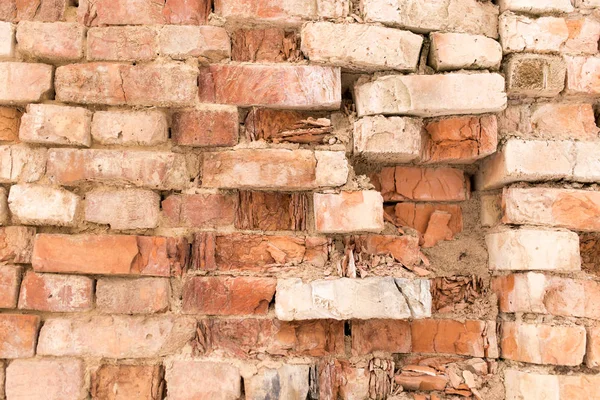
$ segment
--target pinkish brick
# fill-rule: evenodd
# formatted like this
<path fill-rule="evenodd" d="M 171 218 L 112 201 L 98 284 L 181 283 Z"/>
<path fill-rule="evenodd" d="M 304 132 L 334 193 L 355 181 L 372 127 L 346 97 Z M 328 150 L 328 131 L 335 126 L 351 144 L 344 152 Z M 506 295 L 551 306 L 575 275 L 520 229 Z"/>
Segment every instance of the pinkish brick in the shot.
<path fill-rule="evenodd" d="M 19 309 L 30 310 L 54 312 L 75 312 L 91 310 L 93 301 L 93 280 L 89 278 L 81 276 L 62 275 L 52 274 L 39 274 L 32 271 L 28 271 L 22 280 L 19 301 Z"/>
<path fill-rule="evenodd" d="M 46 23 L 22 21 L 18 25 L 16 35 L 19 52 L 27 57 L 53 62 L 57 61 L 66 62 L 71 62 L 79 60 L 83 57 L 85 31 L 84 27 L 76 23 L 59 22 L 51 23 Z"/>

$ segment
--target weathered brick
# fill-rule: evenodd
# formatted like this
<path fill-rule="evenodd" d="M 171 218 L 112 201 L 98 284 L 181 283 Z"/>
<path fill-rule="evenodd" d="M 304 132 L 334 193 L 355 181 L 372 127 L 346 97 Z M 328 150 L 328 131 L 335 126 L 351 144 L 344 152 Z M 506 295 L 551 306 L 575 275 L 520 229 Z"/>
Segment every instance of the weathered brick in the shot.
<path fill-rule="evenodd" d="M 328 22 L 312 22 L 303 26 L 301 39 L 302 51 L 311 61 L 355 70 L 366 71 L 386 70 L 415 71 L 418 63 L 423 38 L 411 32 L 371 25 L 351 24 L 336 24 Z"/>
<path fill-rule="evenodd" d="M 35 229 L 21 226 L 10 226 L 8 227 L 0 227 L 0 261 L 3 261 L 15 263 L 30 263 L 33 245 L 33 241 L 35 234 Z"/>
<path fill-rule="evenodd" d="M 166 368 L 166 377 L 168 398 L 174 400 L 187 400 L 191 399 L 206 400 L 212 399 L 217 400 L 233 400 L 238 399 L 241 395 L 241 377 L 238 368 L 230 364 L 207 361 L 190 361 L 175 360 L 171 365 Z"/>
<path fill-rule="evenodd" d="M 354 237 L 357 251 L 363 252 L 372 255 L 391 255 L 397 261 L 408 267 L 413 266 L 417 266 L 420 262 L 420 257 L 419 240 L 416 236 L 402 235 L 404 236 L 386 235 L 362 235 Z"/>
<path fill-rule="evenodd" d="M 598 0 L 575 0 L 575 5 L 582 8 L 587 9 L 592 9 L 600 6 L 600 1 Z"/>
<path fill-rule="evenodd" d="M 6 189 L 4 188 L 0 188 L 0 225 L 6 225 L 9 221 L 9 211 L 7 197 L 8 197 L 8 193 Z"/>
<path fill-rule="evenodd" d="M 423 152 L 420 160 L 425 163 L 437 163 L 441 162 L 453 164 L 471 163 L 496 151 L 498 140 L 498 126 L 495 114 L 478 117 L 453 117 L 429 122 L 424 126 L 427 136 L 424 140 Z"/>
<path fill-rule="evenodd" d="M 383 198 L 379 192 L 370 190 L 363 191 L 344 191 L 337 194 L 330 194 L 314 193 L 314 207 L 315 227 L 318 232 L 327 233 L 358 232 L 380 232 L 384 229 L 383 214 Z"/>
<path fill-rule="evenodd" d="M 13 145 L 0 146 L 0 182 L 4 183 L 23 182 L 35 182 L 42 178 L 45 172 L 46 167 L 47 153 L 46 149 L 42 148 L 32 148 L 21 144 Z"/>
<path fill-rule="evenodd" d="M 420 203 L 402 202 L 404 203 L 398 203 L 394 206 L 386 209 L 391 211 L 399 225 L 411 227 L 423 234 L 427 232 L 433 213 L 447 213 L 451 215 L 447 225 L 451 232 L 454 234 L 460 233 L 463 228 L 463 222 L 462 211 L 460 205 L 454 204 L 442 204 Z"/>
<path fill-rule="evenodd" d="M 27 225 L 43 225 L 72 226 L 76 224 L 77 220 L 77 214 L 80 204 L 80 198 L 75 194 L 61 188 L 59 189 L 52 187 L 39 185 L 21 184 L 11 186 L 8 198 L 8 205 L 12 214 L 13 222 L 18 222 Z"/>
<path fill-rule="evenodd" d="M 40 320 L 40 316 L 31 315 L 9 314 L 0 314 L 0 358 L 6 359 L 29 358 L 34 356 L 37 337 Z"/>
<path fill-rule="evenodd" d="M 584 326 L 555 326 L 517 322 L 504 321 L 501 326 L 501 357 L 509 360 L 540 364 L 575 366 L 581 364 L 586 350 L 586 332 Z"/>
<path fill-rule="evenodd" d="M 576 164 L 575 145 L 573 141 L 557 141 L 523 140 L 511 138 L 494 154 L 484 160 L 476 181 L 479 190 L 487 190 L 500 188 L 514 182 L 534 182 L 548 180 L 572 179 L 573 170 Z"/>
<path fill-rule="evenodd" d="M 291 194 L 278 192 L 248 191 L 240 191 L 235 217 L 235 225 L 236 229 L 249 230 L 277 231 L 284 230 L 306 230 L 308 214 L 308 195 L 304 193 L 295 193 Z"/>
<path fill-rule="evenodd" d="M 461 33 L 448 33 L 434 32 L 430 34 L 431 46 L 429 54 L 429 63 L 436 71 L 447 71 L 463 69 L 498 69 L 502 59 L 502 48 L 498 42 L 492 39 L 482 35 L 473 35 Z"/>
<path fill-rule="evenodd" d="M 22 113 L 16 108 L 0 107 L 0 141 L 18 141 L 18 135 L 20 124 L 21 117 Z"/>
<path fill-rule="evenodd" d="M 183 309 L 185 313 L 210 315 L 264 315 L 268 312 L 269 304 L 272 300 L 275 292 L 276 280 L 271 278 L 239 277 L 189 277 L 183 287 Z"/>
<path fill-rule="evenodd" d="M 21 269 L 19 266 L 9 265 L 0 265 L 0 308 L 10 309 L 11 308 L 16 308 L 17 304 L 21 274 Z"/>
<path fill-rule="evenodd" d="M 545 375 L 534 373 L 524 372 L 512 369 L 506 369 L 504 378 L 507 400 L 530 399 L 564 400 L 575 399 L 583 399 L 598 400 L 597 386 L 600 382 L 597 375 Z"/>
<path fill-rule="evenodd" d="M 87 59 L 90 61 L 149 61 L 154 59 L 159 55 L 158 32 L 154 27 L 148 26 L 113 26 L 109 27 L 92 28 L 87 31 Z"/>
<path fill-rule="evenodd" d="M 36 236 L 33 252 L 32 261 L 34 270 L 38 272 L 49 272 L 111 275 L 115 274 L 124 275 L 135 275 L 168 276 L 172 273 L 178 273 L 184 268 L 187 262 L 187 243 L 186 239 L 150 236 L 104 235 L 84 235 L 40 234 Z"/>
<path fill-rule="evenodd" d="M 309 388 L 309 375 L 310 365 L 285 364 L 276 369 L 266 368 L 262 368 L 254 375 L 250 377 L 244 377 L 244 392 L 247 400 L 258 400 L 268 398 L 278 398 L 295 400 L 298 399 L 307 399 Z"/>
<path fill-rule="evenodd" d="M 167 142 L 168 136 L 168 126 L 165 114 L 157 110 L 149 110 L 147 111 L 96 111 L 93 116 L 91 128 L 91 134 L 94 141 L 103 144 L 139 145 L 144 146 L 152 146 Z"/>
<path fill-rule="evenodd" d="M 97 280 L 96 289 L 96 303 L 97 309 L 104 313 L 117 314 L 150 314 L 164 311 L 169 308 L 170 285 L 168 279 L 160 278 L 140 278 L 132 279 L 110 278 L 101 278 Z"/>
<path fill-rule="evenodd" d="M 53 356 L 83 356 L 113 358 L 152 358 L 172 354 L 181 348 L 194 337 L 196 324 L 194 319 L 186 317 L 159 316 L 152 317 L 116 316 L 93 316 L 69 319 L 60 317 L 46 319 L 39 336 L 37 351 L 38 355 Z"/>
<path fill-rule="evenodd" d="M 499 0 L 500 11 L 502 12 L 508 10 L 518 12 L 537 14 L 541 14 L 565 12 L 572 12 L 574 9 L 570 0 Z"/>
<path fill-rule="evenodd" d="M 89 26 L 118 25 L 185 24 L 196 25 L 206 23 L 210 10 L 210 2 L 206 0 L 167 0 L 158 2 L 151 0 L 80 0 L 78 10 L 78 18 L 79 22 Z"/>
<path fill-rule="evenodd" d="M 195 235 L 192 254 L 192 269 L 203 270 L 218 270 L 227 271 L 231 270 L 258 271 L 268 270 L 272 267 L 275 271 L 285 264 L 295 265 L 305 263 L 320 267 L 324 266 L 328 257 L 327 247 L 328 239 L 320 237 L 300 237 L 265 235 L 227 234 L 199 233 Z"/>
<path fill-rule="evenodd" d="M 197 68 L 181 63 L 147 64 L 134 65 L 103 63 L 90 63 L 86 64 L 74 64 L 58 67 L 55 76 L 56 100 L 69 103 L 120 105 L 159 106 L 175 107 L 193 105 L 197 95 Z"/>
<path fill-rule="evenodd" d="M 0 104 L 21 104 L 33 102 L 37 102 L 43 99 L 52 88 L 52 75 L 53 67 L 49 65 L 18 62 L 4 62 L 0 64 Z"/>
<path fill-rule="evenodd" d="M 49 274 L 39 274 L 29 270 L 25 275 L 21 284 L 19 299 L 18 309 L 54 312 L 74 312 L 90 310 L 93 305 L 93 280 L 87 277 L 80 276 Z"/>
<path fill-rule="evenodd" d="M 513 95 L 535 97 L 555 97 L 564 89 L 565 83 L 566 67 L 565 62 L 561 57 L 546 55 L 522 54 L 514 54 L 504 63 L 504 70 L 506 78 L 506 90 L 509 95 Z"/>
<path fill-rule="evenodd" d="M 174 143 L 178 145 L 202 147 L 207 146 L 234 146 L 238 143 L 239 127 L 239 119 L 237 107 L 227 107 L 225 108 L 205 109 L 181 111 L 173 114 L 172 128 L 172 138 Z"/>
<path fill-rule="evenodd" d="M 86 193 L 85 198 L 85 220 L 91 222 L 101 224 L 108 224 L 113 229 L 121 230 L 132 229 L 145 229 L 154 228 L 158 226 L 160 207 L 160 195 L 152 191 L 141 189 L 127 189 L 105 190 L 100 189 Z"/>
<path fill-rule="evenodd" d="M 6 371 L 6 392 L 7 398 L 35 399 L 60 400 L 77 400 L 82 398 L 85 382 L 84 378 L 85 368 L 83 361 L 78 359 L 32 359 L 30 360 L 16 360 L 9 365 Z"/>
<path fill-rule="evenodd" d="M 423 125 L 422 120 L 416 118 L 398 117 L 386 117 L 379 115 L 362 117 L 354 123 L 353 140 L 354 138 L 354 153 L 370 160 L 384 162 L 406 163 L 415 160 L 420 156 L 422 139 L 421 129 Z"/>
<path fill-rule="evenodd" d="M 52 182 L 67 186 L 73 186 L 87 181 L 109 183 L 122 183 L 155 189 L 167 190 L 184 188 L 189 182 L 189 176 L 184 155 L 168 152 L 113 150 L 79 150 L 78 149 L 52 149 L 48 151 L 47 175 Z"/>
<path fill-rule="evenodd" d="M 513 224 L 545 225 L 581 231 L 600 231 L 600 192 L 583 190 L 535 187 L 537 188 L 517 188 L 503 189 L 503 222 Z"/>
<path fill-rule="evenodd" d="M 232 319 L 217 319 L 211 318 L 201 320 L 198 329 L 198 350 L 203 354 L 218 354 L 245 359 L 256 355 L 256 349 L 263 349 L 267 354 L 283 356 L 289 355 L 318 357 L 330 355 L 344 355 L 344 321 L 320 320 L 285 322 L 274 319 L 254 318 Z"/>
<path fill-rule="evenodd" d="M 526 228 L 515 230 L 507 230 L 487 234 L 485 238 L 489 257 L 489 268 L 493 270 L 539 270 L 576 271 L 581 269 L 581 262 L 579 248 L 579 238 L 575 232 L 534 229 Z"/>
<path fill-rule="evenodd" d="M 22 116 L 19 134 L 19 139 L 24 142 L 44 144 L 52 144 L 90 147 L 91 143 L 91 138 L 90 133 L 92 117 L 92 112 L 84 108 L 47 104 L 31 104 L 27 106 L 27 112 Z"/>
<path fill-rule="evenodd" d="M 527 51 L 544 53 L 560 51 L 569 37 L 569 30 L 565 19 L 556 17 L 543 17 L 534 19 L 508 12 L 500 15 L 499 32 L 504 53 L 519 52 Z"/>
<path fill-rule="evenodd" d="M 381 193 L 384 201 L 463 201 L 470 198 L 470 187 L 463 170 L 451 168 L 430 168 L 397 166 L 395 167 L 385 167 L 371 179 Z"/>
<path fill-rule="evenodd" d="M 224 28 L 215 26 L 189 26 L 165 25 L 160 29 L 159 36 L 159 51 L 161 55 L 175 59 L 198 58 L 204 62 L 213 63 L 229 59 L 231 56 L 231 47 L 229 35 Z"/>
<path fill-rule="evenodd" d="M 183 227 L 191 227 L 212 228 L 222 226 L 228 226 L 233 225 L 236 205 L 235 196 L 231 194 L 220 194 L 209 193 L 205 194 L 174 194 L 169 196 L 161 202 L 162 213 L 166 226 Z"/>
<path fill-rule="evenodd" d="M 530 272 L 530 273 L 508 275 L 494 278 L 492 286 L 499 299 L 499 308 L 501 312 L 514 313 L 535 313 L 600 319 L 600 310 L 598 310 L 597 303 L 600 298 L 600 285 L 594 281 L 565 278 Z"/>
<path fill-rule="evenodd" d="M 381 114 L 390 115 L 397 114 L 423 116 L 437 116 L 457 114 L 475 114 L 500 111 L 506 107 L 506 95 L 504 91 L 504 79 L 501 75 L 493 73 L 478 74 L 453 73 L 442 75 L 391 75 L 375 78 L 371 82 L 359 83 L 355 86 L 354 95 L 358 116 Z"/>
<path fill-rule="evenodd" d="M 243 65 L 232 65 L 214 64 L 200 70 L 199 83 L 199 93 L 201 102 L 211 102 L 236 105 L 241 107 L 260 106 L 287 109 L 318 109 L 335 110 L 339 108 L 341 103 L 341 76 L 339 68 L 317 66 L 311 65 L 255 65 L 251 64 Z M 281 83 L 285 81 L 286 91 L 282 90 Z"/>
<path fill-rule="evenodd" d="M 32 20 L 48 22 L 52 22 L 64 19 L 64 15 L 68 4 L 68 0 L 4 0 L 0 6 L 0 20 L 16 22 L 23 20 Z"/>
<path fill-rule="evenodd" d="M 567 19 L 566 21 L 569 32 L 569 38 L 563 48 L 563 52 L 575 54 L 583 53 L 586 54 L 598 54 L 598 48 L 597 44 L 600 39 L 600 22 L 593 18 L 587 17 L 579 17 L 572 19 Z"/>
<path fill-rule="evenodd" d="M 239 29 L 231 33 L 231 57 L 233 61 L 264 62 L 271 62 L 294 61 L 301 58 L 300 49 L 300 39 L 297 33 L 292 31 L 287 32 L 282 28 L 272 27 L 274 28 L 254 29 Z"/>
<path fill-rule="evenodd" d="M 12 25 L 8 22 L 0 22 L 0 60 L 10 59 L 14 57 L 15 41 L 15 31 Z"/>
<path fill-rule="evenodd" d="M 474 34 L 482 34 L 494 38 L 498 36 L 497 27 L 498 10 L 496 6 L 491 3 L 484 3 L 473 0 L 451 0 L 443 2 L 435 0 L 405 0 L 401 2 L 392 2 L 385 0 L 365 0 L 362 4 L 362 9 L 367 22 L 379 22 L 396 27 L 409 29 L 416 32 L 445 31 L 450 31 Z"/>
<path fill-rule="evenodd" d="M 567 93 L 578 94 L 589 94 L 596 95 L 600 93 L 600 81 L 598 78 L 600 71 L 600 57 L 587 57 L 565 56 L 567 68 L 567 76 L 566 89 Z"/>
<path fill-rule="evenodd" d="M 334 131 L 331 121 L 327 118 L 321 118 L 315 119 L 314 116 L 325 115 L 321 112 L 316 114 L 314 112 L 283 110 L 275 110 L 263 108 L 252 108 L 246 117 L 244 124 L 246 137 L 253 141 L 262 140 L 274 143 L 288 142 L 293 143 L 316 144 L 324 143 L 326 136 Z"/>
<path fill-rule="evenodd" d="M 600 326 L 596 325 L 587 328 L 587 343 L 586 362 L 586 366 L 590 368 L 595 368 L 597 369 L 600 365 Z"/>
<path fill-rule="evenodd" d="M 278 279 L 275 303 L 276 316 L 282 321 L 316 319 L 396 319 L 419 318 L 431 316 L 431 297 L 428 280 L 412 280 L 397 278 L 371 277 L 360 280 L 345 278 L 330 280 L 320 280 L 304 283 L 300 278 Z M 369 298 L 368 304 L 359 300 Z"/>
<path fill-rule="evenodd" d="M 416 320 L 411 323 L 412 345 L 412 352 L 456 354 L 477 357 L 481 357 L 498 358 L 498 346 L 496 336 L 496 323 L 492 321 L 464 320 L 464 322 L 444 319 L 439 320 L 429 319 L 423 320 Z"/>
<path fill-rule="evenodd" d="M 394 353 L 410 353 L 412 348 L 411 325 L 410 321 L 400 320 L 380 320 L 373 319 L 361 321 L 359 320 L 352 321 L 351 329 L 352 339 L 352 351 L 353 355 L 364 355 L 379 351 Z"/>
<path fill-rule="evenodd" d="M 307 3 L 303 0 L 284 0 L 277 4 L 273 3 L 268 0 L 216 0 L 214 6 L 215 13 L 221 17 L 225 18 L 229 21 L 248 22 L 268 22 L 286 26 L 293 26 L 298 25 L 305 20 L 316 19 L 320 17 L 337 19 L 348 16 L 349 10 L 349 1 L 345 0 L 319 0 Z"/>
<path fill-rule="evenodd" d="M 163 368 L 159 365 L 115 365 L 105 364 L 100 366 L 91 376 L 91 388 L 90 392 L 93 399 L 103 400 L 132 399 L 138 398 L 141 399 L 158 399 L 162 394 L 163 384 L 162 380 L 163 376 Z"/>
<path fill-rule="evenodd" d="M 203 159 L 202 185 L 206 187 L 219 188 L 256 189 L 302 190 L 323 187 L 336 187 L 346 184 L 348 173 L 348 162 L 343 152 L 323 151 L 276 149 L 241 149 L 225 152 L 205 153 Z"/>
<path fill-rule="evenodd" d="M 77 23 L 63 22 L 46 23 L 25 21 L 21 21 L 18 25 L 16 35 L 19 53 L 27 57 L 52 62 L 64 62 L 80 60 L 83 56 L 85 32 L 85 28 Z"/>

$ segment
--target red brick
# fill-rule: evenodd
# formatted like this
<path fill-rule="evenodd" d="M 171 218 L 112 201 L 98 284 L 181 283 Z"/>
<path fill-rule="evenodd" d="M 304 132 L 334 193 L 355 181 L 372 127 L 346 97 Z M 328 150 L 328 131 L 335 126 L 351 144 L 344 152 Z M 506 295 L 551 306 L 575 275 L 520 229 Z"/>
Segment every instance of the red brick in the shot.
<path fill-rule="evenodd" d="M 421 353 L 432 353 L 455 354 L 476 357 L 485 357 L 494 358 L 498 357 L 498 349 L 496 335 L 496 324 L 492 321 L 487 321 L 467 320 L 463 322 L 451 320 L 416 320 L 412 322 L 412 352 Z"/>
<path fill-rule="evenodd" d="M 19 309 L 54 312 L 74 312 L 90 310 L 93 304 L 93 280 L 89 278 L 81 276 L 58 275 L 54 274 L 39 274 L 32 271 L 28 271 L 22 280 L 19 301 Z"/>
<path fill-rule="evenodd" d="M 477 117 L 453 117 L 430 122 L 425 125 L 425 129 L 428 135 L 423 149 L 422 162 L 431 163 L 468 164 L 495 152 L 498 144 L 498 128 L 496 115 Z"/>
<path fill-rule="evenodd" d="M 236 205 L 235 195 L 229 194 L 210 194 L 174 194 L 167 197 L 162 203 L 162 211 L 167 226 L 180 227 L 192 227 L 211 228 L 223 226 L 228 226 L 233 225 Z"/>
<path fill-rule="evenodd" d="M 16 308 L 19 290 L 19 286 L 21 273 L 21 267 L 10 265 L 0 265 L 0 308 Z"/>
<path fill-rule="evenodd" d="M 167 310 L 169 306 L 170 286 L 168 279 L 158 278 L 144 278 L 130 279 L 108 278 L 101 278 L 97 280 L 96 289 L 96 303 L 97 307 L 101 312 L 115 314 L 148 314 L 160 312 Z"/>
<path fill-rule="evenodd" d="M 206 361 L 184 360 L 176 360 L 167 368 L 166 375 L 166 379 L 168 387 L 168 398 L 172 400 L 231 400 L 240 398 L 241 394 L 241 384 L 242 380 L 238 368 L 230 364 Z"/>
<path fill-rule="evenodd" d="M 82 398 L 85 382 L 85 367 L 82 360 L 74 359 L 33 359 L 31 360 L 17 360 L 11 363 L 6 372 L 6 394 L 8 398 L 58 400 L 77 400 Z"/>
<path fill-rule="evenodd" d="M 84 27 L 76 23 L 59 22 L 51 23 L 30 22 L 24 21 L 19 23 L 17 30 L 16 37 L 18 44 L 18 49 L 21 54 L 29 57 L 52 62 L 57 61 L 75 61 L 79 60 L 83 57 L 84 45 L 85 31 Z"/>
<path fill-rule="evenodd" d="M 49 149 L 46 171 L 49 178 L 54 183 L 66 186 L 73 186 L 87 181 L 109 183 L 116 183 L 120 182 L 136 186 L 165 190 L 182 189 L 188 184 L 190 179 L 186 164 L 185 157 L 181 154 L 169 152 L 87 149 L 81 150 L 62 148 Z"/>
<path fill-rule="evenodd" d="M 149 61 L 157 58 L 159 52 L 158 43 L 158 35 L 157 31 L 154 27 L 144 26 L 112 26 L 114 27 L 93 28 L 89 29 L 87 35 L 87 59 L 91 61 Z"/>
<path fill-rule="evenodd" d="M 540 364 L 576 366 L 581 364 L 586 350 L 586 332 L 584 326 L 556 326 L 527 324 L 519 322 L 504 321 L 501 327 L 501 357 L 509 360 Z"/>
<path fill-rule="evenodd" d="M 502 222 L 512 224 L 545 225 L 583 231 L 600 231 L 600 192 L 583 190 L 563 189 L 536 187 L 534 188 L 505 188 L 503 192 L 502 206 L 503 210 Z"/>
<path fill-rule="evenodd" d="M 65 145 L 89 147 L 91 144 L 91 137 L 90 133 L 92 117 L 92 112 L 84 108 L 78 107 L 73 107 L 50 104 L 31 104 L 27 106 L 27 112 L 23 115 L 19 132 L 19 139 L 24 142 L 47 144 Z"/>
<path fill-rule="evenodd" d="M 174 114 L 172 124 L 172 138 L 174 143 L 179 145 L 199 147 L 226 146 L 235 146 L 238 142 L 239 127 L 238 112 L 236 108 L 229 108 L 220 110 L 216 109 L 182 111 Z"/>
<path fill-rule="evenodd" d="M 146 64 L 134 65 L 103 63 L 89 63 L 87 64 L 73 64 L 59 67 L 56 71 L 55 80 L 56 100 L 69 103 L 120 105 L 159 106 L 190 106 L 195 102 L 197 86 L 197 69 L 183 63 Z"/>
<path fill-rule="evenodd" d="M 37 102 L 43 99 L 52 88 L 52 75 L 53 67 L 49 65 L 17 62 L 2 62 L 0 66 L 0 104 L 21 104 L 33 102 Z"/>
<path fill-rule="evenodd" d="M 160 195 L 152 191 L 140 189 L 118 189 L 116 190 L 96 190 L 86 193 L 85 204 L 85 220 L 91 222 L 102 224 L 109 224 L 112 229 L 120 230 L 135 229 L 148 229 L 157 227 L 159 219 Z"/>
<path fill-rule="evenodd" d="M 314 151 L 303 149 L 290 150 L 278 148 L 279 149 L 242 149 L 220 152 L 203 153 L 202 186 L 214 188 L 259 189 L 298 190 L 312 189 L 318 187 L 341 186 L 347 182 L 348 174 L 348 162 L 343 152 L 335 151 Z"/>
<path fill-rule="evenodd" d="M 341 101 L 341 77 L 339 68 L 302 65 L 229 65 L 215 64 L 200 70 L 199 85 L 200 101 L 205 102 L 212 102 L 237 105 L 242 107 L 259 106 L 288 109 L 339 109 Z M 285 91 L 281 88 L 285 84 Z"/>
<path fill-rule="evenodd" d="M 355 237 L 356 250 L 374 255 L 391 255 L 396 261 L 401 263 L 406 266 L 417 266 L 420 262 L 420 255 L 419 240 L 416 236 L 372 235 L 363 235 Z"/>
<path fill-rule="evenodd" d="M 64 19 L 64 15 L 68 4 L 68 0 L 3 0 L 0 6 L 0 20 L 16 22 L 26 20 L 32 20 L 48 22 L 52 22 Z"/>
<path fill-rule="evenodd" d="M 303 193 L 298 193 L 290 194 L 278 192 L 240 191 L 235 221 L 235 228 L 243 230 L 260 230 L 264 231 L 295 230 L 306 230 L 308 207 L 308 196 Z"/>
<path fill-rule="evenodd" d="M 332 193 L 323 194 L 321 193 L 315 193 L 313 199 L 316 231 L 324 233 L 365 232 L 380 232 L 384 229 L 383 212 L 383 200 L 381 195 L 377 191 L 369 190 L 362 191 L 343 191 L 338 194 Z"/>
<path fill-rule="evenodd" d="M 78 15 L 79 22 L 89 26 L 110 25 L 131 25 L 142 24 L 146 25 L 157 24 L 191 24 L 196 25 L 205 23 L 210 12 L 210 2 L 206 0 L 165 0 L 158 3 L 152 0 L 81 0 L 79 4 Z"/>
<path fill-rule="evenodd" d="M 117 365 L 103 364 L 91 376 L 91 395 L 93 400 L 144 399 L 159 399 L 162 395 L 162 391 L 164 384 L 162 380 L 164 372 L 160 365 Z"/>
<path fill-rule="evenodd" d="M 302 57 L 299 48 L 299 38 L 296 32 L 287 32 L 281 28 L 267 28 L 265 29 L 241 29 L 237 30 L 232 33 L 232 43 L 231 56 L 233 61 L 248 62 L 271 62 L 294 61 Z"/>
<path fill-rule="evenodd" d="M 463 228 L 463 224 L 462 211 L 460 205 L 450 204 L 409 203 L 399 203 L 389 209 L 395 216 L 397 223 L 402 226 L 408 226 L 413 228 L 423 234 L 426 233 L 431 216 L 436 212 L 440 212 L 450 213 L 451 217 L 448 224 L 449 229 L 455 234 L 460 233 Z"/>
<path fill-rule="evenodd" d="M 188 26 L 167 25 L 160 28 L 159 36 L 159 51 L 161 55 L 172 59 L 183 60 L 190 58 L 197 58 L 204 63 L 215 63 L 229 59 L 231 54 L 231 47 L 229 35 L 224 28 L 216 26 Z"/>
<path fill-rule="evenodd" d="M 376 351 L 382 351 L 392 353 L 410 353 L 412 345 L 411 340 L 411 327 L 409 321 L 397 320 L 370 320 L 362 321 L 356 320 L 352 322 L 352 351 L 354 355 L 363 355 L 372 353 Z"/>
<path fill-rule="evenodd" d="M 39 316 L 31 315 L 7 314 L 0 314 L 0 358 L 6 359 L 25 358 L 33 357 L 35 354 L 35 348 L 40 320 Z"/>
<path fill-rule="evenodd" d="M 33 241 L 35 234 L 35 229 L 21 226 L 0 227 L 0 261 L 10 262 L 19 264 L 30 263 L 33 246 Z"/>
<path fill-rule="evenodd" d="M 187 313 L 214 315 L 264 315 L 268 313 L 269 304 L 273 299 L 277 280 L 269 278 L 237 277 L 190 277 L 185 283 L 183 289 L 183 311 Z"/>
<path fill-rule="evenodd" d="M 319 357 L 329 355 L 344 355 L 344 321 L 318 320 L 306 321 L 284 322 L 278 320 L 249 318 L 239 319 L 210 319 L 200 320 L 195 348 L 201 354 L 221 354 L 227 356 L 245 359 L 255 355 L 258 349 L 263 349 L 266 353 L 276 356 L 306 356 Z"/>
<path fill-rule="evenodd" d="M 255 271 L 264 271 L 281 269 L 282 265 L 286 264 L 295 265 L 305 263 L 320 267 L 324 266 L 328 258 L 328 239 L 320 237 L 303 237 L 260 235 L 249 235 L 236 233 L 227 235 L 228 234 L 197 233 L 194 240 L 191 268 L 201 270 L 214 270 L 227 271 L 232 270 Z"/>
<path fill-rule="evenodd" d="M 37 349 L 39 355 L 60 357 L 64 356 L 112 358 L 120 359 L 131 358 L 151 358 L 169 355 L 176 353 L 195 337 L 196 323 L 195 318 L 182 316 L 155 316 L 151 317 L 133 316 L 82 316 L 78 318 L 66 318 L 58 317 L 46 319 L 40 333 Z"/>
<path fill-rule="evenodd" d="M 398 167 L 386 167 L 376 176 L 375 183 L 380 186 L 380 190 L 385 201 L 463 201 L 468 199 L 470 195 L 470 187 L 465 175 L 464 171 L 452 168 L 428 168 L 396 166 Z"/>
<path fill-rule="evenodd" d="M 34 270 L 38 272 L 46 272 L 92 274 L 169 276 L 173 273 L 179 273 L 186 265 L 188 248 L 186 239 L 180 238 L 171 238 L 154 236 L 100 235 L 84 235 L 38 234 L 35 241 L 32 260 Z"/>
<path fill-rule="evenodd" d="M 16 108 L 0 107 L 0 141 L 18 141 L 18 135 L 20 124 L 21 117 L 22 113 Z"/>

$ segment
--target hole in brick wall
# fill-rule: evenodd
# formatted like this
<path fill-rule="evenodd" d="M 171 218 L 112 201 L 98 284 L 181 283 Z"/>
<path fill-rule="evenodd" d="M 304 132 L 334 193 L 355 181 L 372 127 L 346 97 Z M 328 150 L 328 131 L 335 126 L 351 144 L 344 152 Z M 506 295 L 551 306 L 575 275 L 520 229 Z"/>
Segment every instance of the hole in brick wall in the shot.
<path fill-rule="evenodd" d="M 168 131 L 168 138 L 171 139 L 172 137 L 172 130 L 169 126 Z"/>
<path fill-rule="evenodd" d="M 349 321 L 345 321 L 344 326 L 344 335 L 350 337 L 351 335 L 351 322 Z"/>

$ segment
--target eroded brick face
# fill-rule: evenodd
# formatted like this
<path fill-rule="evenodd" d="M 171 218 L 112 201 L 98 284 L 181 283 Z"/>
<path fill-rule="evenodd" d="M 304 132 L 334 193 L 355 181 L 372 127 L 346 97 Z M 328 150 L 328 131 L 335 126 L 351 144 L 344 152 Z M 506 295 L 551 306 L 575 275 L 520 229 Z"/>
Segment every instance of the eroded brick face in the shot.
<path fill-rule="evenodd" d="M 0 400 L 164 400 L 436 400 L 460 398 L 482 400 L 598 400 L 600 360 L 600 0 L 0 0 Z"/>

